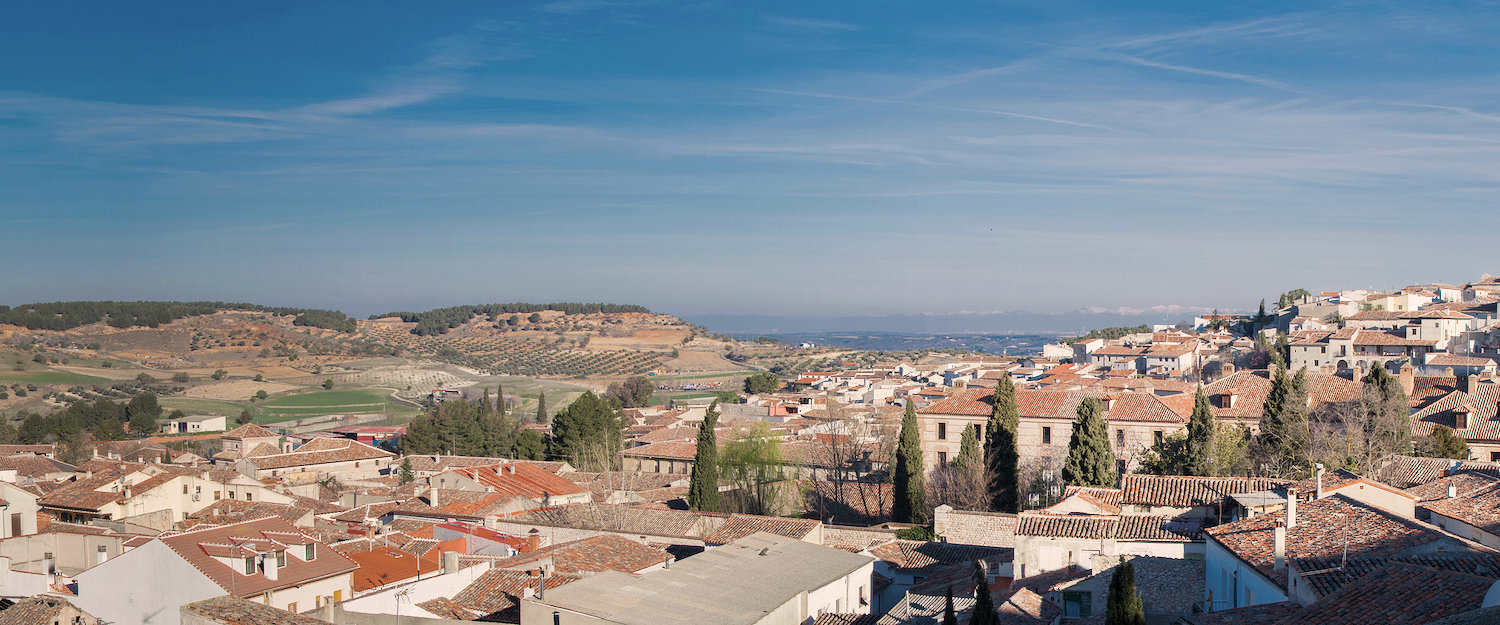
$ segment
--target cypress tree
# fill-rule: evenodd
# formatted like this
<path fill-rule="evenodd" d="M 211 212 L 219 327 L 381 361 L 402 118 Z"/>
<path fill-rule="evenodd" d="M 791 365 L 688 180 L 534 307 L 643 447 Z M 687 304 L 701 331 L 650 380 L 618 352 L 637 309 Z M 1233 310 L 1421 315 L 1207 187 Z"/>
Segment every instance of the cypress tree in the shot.
<path fill-rule="evenodd" d="M 943 625 L 958 625 L 957 615 L 954 607 L 952 586 L 947 587 L 946 596 L 946 602 L 942 622 Z"/>
<path fill-rule="evenodd" d="M 404 485 L 412 482 L 415 478 L 414 470 L 409 458 L 403 458 L 399 471 L 399 484 Z"/>
<path fill-rule="evenodd" d="M 982 467 L 982 452 L 978 438 L 978 426 L 974 424 L 969 424 L 962 433 L 959 453 L 953 462 L 954 467 L 968 471 L 977 470 Z"/>
<path fill-rule="evenodd" d="M 1014 386 L 1007 375 L 999 379 L 993 399 L 992 413 L 987 425 L 984 455 L 989 482 L 987 486 L 992 509 L 996 511 L 1014 513 L 1019 512 L 1019 456 L 1017 436 L 1019 417 Z"/>
<path fill-rule="evenodd" d="M 1102 414 L 1102 406 L 1096 398 L 1090 396 L 1082 402 L 1077 410 L 1077 417 L 1074 422 L 1068 449 L 1068 454 L 1063 470 L 1063 479 L 1068 485 L 1082 486 L 1113 487 L 1117 482 L 1114 453 L 1109 439 L 1107 426 Z"/>
<path fill-rule="evenodd" d="M 1311 441 L 1307 411 L 1306 382 L 1306 369 L 1304 368 L 1293 378 L 1288 376 L 1285 369 L 1278 369 L 1272 381 L 1272 386 L 1262 407 L 1261 431 L 1256 443 L 1263 459 L 1274 461 L 1284 475 L 1290 477 L 1299 476 L 1307 463 Z"/>
<path fill-rule="evenodd" d="M 690 507 L 694 510 L 713 512 L 719 511 L 720 504 L 718 454 L 715 430 L 718 415 L 717 406 L 718 401 L 714 401 L 708 409 L 697 437 L 697 446 L 690 480 L 688 498 Z"/>
<path fill-rule="evenodd" d="M 503 388 L 503 384 L 497 384 L 496 395 L 496 408 L 500 416 L 506 416 L 508 407 L 507 405 Z"/>
<path fill-rule="evenodd" d="M 1000 620 L 995 608 L 989 589 L 983 565 L 976 561 L 975 566 L 975 602 L 968 625 L 1000 625 Z"/>
<path fill-rule="evenodd" d="M 922 523 L 926 520 L 924 470 L 920 439 L 914 403 L 908 398 L 902 422 L 898 443 L 896 465 L 893 473 L 894 485 L 893 517 L 897 522 L 914 523 Z"/>
<path fill-rule="evenodd" d="M 1388 372 L 1384 366 L 1377 363 L 1364 379 L 1363 408 L 1368 412 L 1366 437 L 1382 442 L 1380 448 L 1403 455 L 1411 452 L 1411 431 L 1407 398 L 1399 380 Z"/>
<path fill-rule="evenodd" d="M 481 399 L 478 406 L 478 411 L 481 418 L 490 416 L 493 410 L 493 405 L 491 401 L 488 389 L 484 389 Z"/>
<path fill-rule="evenodd" d="M 1198 385 L 1194 406 L 1188 427 L 1187 441 L 1190 469 L 1195 476 L 1211 476 L 1214 472 L 1212 453 L 1216 425 L 1212 413 L 1209 401 L 1203 386 Z"/>
<path fill-rule="evenodd" d="M 545 391 L 539 391 L 538 398 L 538 405 L 535 420 L 538 423 L 547 423 L 546 402 Z"/>
<path fill-rule="evenodd" d="M 1105 620 L 1106 625 L 1145 625 L 1142 601 L 1136 589 L 1133 562 L 1125 560 L 1121 555 L 1120 563 L 1111 579 L 1107 601 Z"/>

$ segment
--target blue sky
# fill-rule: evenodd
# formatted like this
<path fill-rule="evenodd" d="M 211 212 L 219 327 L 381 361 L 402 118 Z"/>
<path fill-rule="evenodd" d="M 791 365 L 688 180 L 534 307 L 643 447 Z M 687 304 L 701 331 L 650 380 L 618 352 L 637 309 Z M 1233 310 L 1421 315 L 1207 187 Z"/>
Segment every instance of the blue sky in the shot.
<path fill-rule="evenodd" d="M 1489 3 L 669 2 L 364 2 L 341 3 L 18 3 L 0 24 L 0 179 L 0 304 L 62 299 L 218 299 L 339 308 L 355 314 L 493 301 L 589 300 L 636 303 L 671 312 L 828 315 L 1171 306 L 1243 308 L 1281 291 L 1467 280 L 1500 269 L 1493 252 L 1500 219 L 1500 5 Z"/>

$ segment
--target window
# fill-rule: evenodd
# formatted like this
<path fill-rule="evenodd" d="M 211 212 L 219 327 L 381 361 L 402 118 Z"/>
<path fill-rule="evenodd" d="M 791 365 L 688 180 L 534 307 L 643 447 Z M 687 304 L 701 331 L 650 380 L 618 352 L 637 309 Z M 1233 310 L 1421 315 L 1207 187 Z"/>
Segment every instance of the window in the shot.
<path fill-rule="evenodd" d="M 215 490 L 213 494 L 215 502 L 221 499 L 221 497 L 222 491 Z"/>
<path fill-rule="evenodd" d="M 235 499 L 235 492 L 233 491 L 228 491 L 228 498 L 232 500 Z"/>
<path fill-rule="evenodd" d="M 1076 591 L 1063 591 L 1064 616 L 1079 618 L 1087 618 L 1091 615 L 1092 601 L 1090 592 Z"/>
<path fill-rule="evenodd" d="M 941 452 L 937 452 L 938 460 L 940 464 L 947 464 L 947 456 L 948 456 L 947 452 L 943 452 L 939 451 Z"/>
<path fill-rule="evenodd" d="M 248 557 L 244 559 L 244 572 L 246 575 L 250 575 L 254 574 L 255 570 L 255 563 L 253 557 Z"/>
<path fill-rule="evenodd" d="M 286 566 L 286 554 L 284 550 L 279 550 L 275 552 L 276 566 L 279 568 Z"/>
<path fill-rule="evenodd" d="M 297 602 L 292 602 L 287 605 L 287 611 L 293 613 L 293 614 L 297 613 Z"/>
<path fill-rule="evenodd" d="M 1042 427 L 1042 444 L 1046 445 L 1050 445 L 1052 442 L 1052 432 L 1050 427 Z"/>
<path fill-rule="evenodd" d="M 188 494 L 189 492 L 189 488 L 188 484 L 184 483 L 182 487 L 182 494 Z"/>
<path fill-rule="evenodd" d="M 1125 431 L 1122 429 L 1117 429 L 1116 434 L 1116 446 L 1121 446 L 1122 448 L 1125 444 Z"/>
<path fill-rule="evenodd" d="M 10 537 L 17 537 L 23 535 L 22 520 L 23 518 L 21 513 L 12 513 L 10 516 Z"/>
<path fill-rule="evenodd" d="M 337 602 L 341 601 L 342 597 L 342 590 L 335 590 L 333 594 L 333 602 Z"/>
<path fill-rule="evenodd" d="M 859 606 L 868 606 L 869 603 L 866 586 L 861 585 L 858 590 L 859 602 Z"/>
<path fill-rule="evenodd" d="M 1154 444 L 1159 445 L 1163 444 L 1164 440 L 1164 431 L 1160 430 L 1156 430 L 1153 434 Z"/>
<path fill-rule="evenodd" d="M 940 440 L 946 440 L 947 424 L 941 421 L 938 425 L 938 433 L 937 438 Z"/>
<path fill-rule="evenodd" d="M 307 544 L 305 547 L 305 556 L 304 560 L 310 561 L 315 559 L 315 544 Z"/>
<path fill-rule="evenodd" d="M 252 493 L 247 492 L 245 495 L 244 500 L 248 502 L 249 501 L 251 501 L 253 497 Z"/>

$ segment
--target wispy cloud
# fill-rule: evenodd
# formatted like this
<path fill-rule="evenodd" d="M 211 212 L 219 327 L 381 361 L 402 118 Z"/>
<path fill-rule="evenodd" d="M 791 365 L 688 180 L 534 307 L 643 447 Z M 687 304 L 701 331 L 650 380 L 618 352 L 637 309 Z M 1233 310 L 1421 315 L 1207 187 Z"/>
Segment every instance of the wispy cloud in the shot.
<path fill-rule="evenodd" d="M 951 106 L 884 98 L 878 98 L 763 88 L 757 88 L 752 90 L 766 93 L 814 98 L 882 104 L 956 112 L 1001 116 L 1041 122 L 1102 130 L 1117 130 L 1108 126 L 1044 116 L 1001 110 Z"/>
<path fill-rule="evenodd" d="M 1124 62 L 1141 66 L 1176 72 L 1180 72 L 1241 82 L 1296 93 L 1305 93 L 1283 82 L 1267 78 L 1252 75 L 1172 64 L 1154 61 L 1138 57 L 1126 55 L 1119 55 L 1118 59 Z"/>
<path fill-rule="evenodd" d="M 859 26 L 844 22 L 829 20 L 771 15 L 767 15 L 762 18 L 767 23 L 780 29 L 793 31 L 830 32 L 847 32 L 860 30 Z"/>

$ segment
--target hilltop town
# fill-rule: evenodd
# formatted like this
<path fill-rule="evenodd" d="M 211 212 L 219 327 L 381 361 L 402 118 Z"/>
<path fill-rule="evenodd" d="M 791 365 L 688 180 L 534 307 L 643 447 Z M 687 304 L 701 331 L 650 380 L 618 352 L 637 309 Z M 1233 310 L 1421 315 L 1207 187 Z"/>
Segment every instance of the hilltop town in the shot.
<path fill-rule="evenodd" d="M 347 321 L 324 313 L 206 307 L 141 327 L 84 318 L 67 329 L 6 326 L 7 345 L 18 356 L 5 400 L 28 411 L 0 447 L 0 623 L 236 624 L 671 623 L 815 624 L 1103 623 L 1112 611 L 1135 611 L 1150 623 L 1479 623 L 1500 621 L 1500 305 L 1500 277 L 1462 285 L 1420 284 L 1393 290 L 1292 291 L 1248 314 L 1205 314 L 1179 325 L 1102 329 L 1023 355 L 878 354 L 734 341 L 664 315 L 634 310 L 545 308 L 524 314 L 477 306 Z"/>

